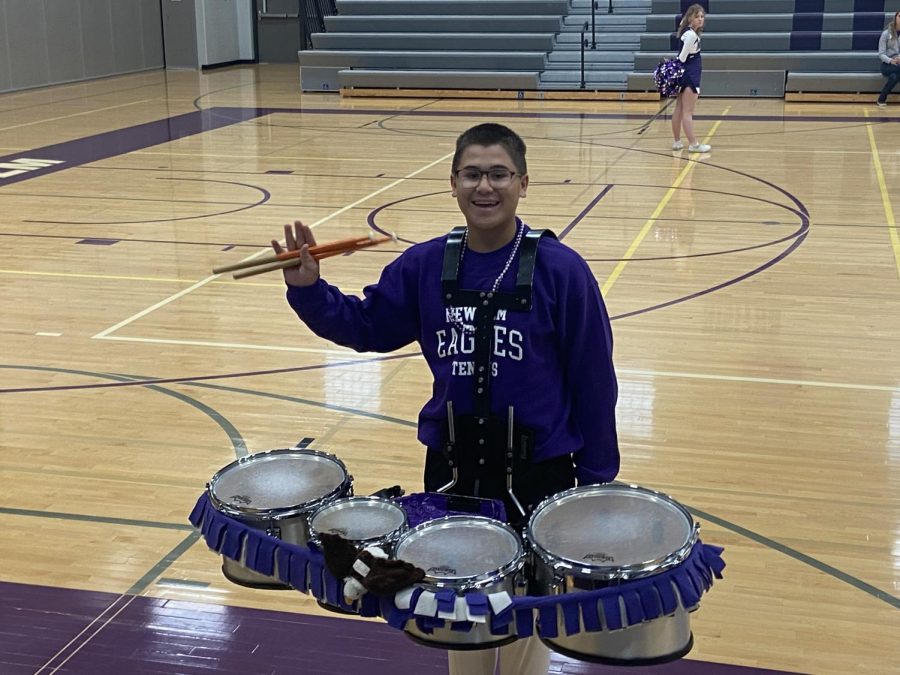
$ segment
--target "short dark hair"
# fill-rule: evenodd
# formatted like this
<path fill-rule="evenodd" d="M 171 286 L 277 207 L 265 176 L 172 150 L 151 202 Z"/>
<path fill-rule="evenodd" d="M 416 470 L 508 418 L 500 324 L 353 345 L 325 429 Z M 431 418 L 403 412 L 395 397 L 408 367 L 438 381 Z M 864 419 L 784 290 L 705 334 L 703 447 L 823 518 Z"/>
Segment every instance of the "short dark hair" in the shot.
<path fill-rule="evenodd" d="M 467 130 L 458 137 L 456 144 L 456 148 L 452 163 L 452 171 L 456 172 L 460 156 L 469 146 L 476 145 L 484 146 L 501 145 L 509 154 L 518 173 L 523 175 L 527 173 L 526 152 L 526 145 L 520 136 L 504 125 L 493 123 L 483 123 Z"/>

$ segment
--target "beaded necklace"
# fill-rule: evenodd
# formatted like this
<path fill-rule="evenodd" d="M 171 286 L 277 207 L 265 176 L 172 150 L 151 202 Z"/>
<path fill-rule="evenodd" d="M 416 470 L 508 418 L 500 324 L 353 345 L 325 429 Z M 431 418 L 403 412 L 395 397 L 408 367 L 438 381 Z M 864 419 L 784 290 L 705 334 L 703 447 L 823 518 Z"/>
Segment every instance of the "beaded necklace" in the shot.
<path fill-rule="evenodd" d="M 502 281 L 509 269 L 516 255 L 524 233 L 524 224 L 517 224 L 517 232 L 515 238 L 513 247 L 509 256 L 500 273 L 493 283 L 490 291 L 487 297 L 492 297 L 497 291 Z M 464 323 L 461 318 L 457 318 L 455 314 L 452 322 L 463 334 L 475 334 L 475 329 L 474 325 Z M 460 255 L 457 267 L 457 278 L 460 279 L 460 272 L 465 253 L 468 246 L 468 227 L 463 234 Z"/>

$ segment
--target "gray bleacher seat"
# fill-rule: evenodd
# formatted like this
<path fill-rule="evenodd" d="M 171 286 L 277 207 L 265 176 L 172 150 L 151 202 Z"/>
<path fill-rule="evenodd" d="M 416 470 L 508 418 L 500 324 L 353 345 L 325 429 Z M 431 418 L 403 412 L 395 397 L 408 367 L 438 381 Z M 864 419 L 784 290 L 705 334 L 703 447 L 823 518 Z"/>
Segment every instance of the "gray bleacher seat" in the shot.
<path fill-rule="evenodd" d="M 703 94 L 720 94 L 717 88 L 720 84 L 758 91 L 769 86 L 751 73 L 771 71 L 771 83 L 777 82 L 782 71 L 785 92 L 877 92 L 884 83 L 878 69 L 877 46 L 881 30 L 893 15 L 882 0 L 708 0 L 708 13 L 702 40 L 704 69 Z M 680 0 L 653 0 L 651 14 L 647 20 L 647 32 L 642 36 L 641 51 L 635 55 L 635 73 L 629 80 L 629 89 L 652 89 L 647 79 L 660 58 L 671 57 L 678 45 L 673 34 L 684 3 Z M 712 73 L 732 73 L 730 80 L 719 76 Z"/>
<path fill-rule="evenodd" d="M 797 0 L 708 0 L 708 13 L 711 20 L 718 15 L 729 14 L 789 14 L 805 12 L 809 12 L 809 3 Z M 852 13 L 856 11 L 874 12 L 883 11 L 890 9 L 890 3 L 886 6 L 883 0 L 822 0 L 822 11 L 828 13 Z M 652 14 L 680 14 L 682 10 L 680 0 L 653 0 L 652 7 Z"/>
<path fill-rule="evenodd" d="M 876 51 L 881 31 L 874 32 L 870 31 L 831 32 L 816 31 L 762 32 L 757 34 L 745 32 L 725 33 L 719 32 L 703 34 L 702 45 L 704 52 L 812 51 Z M 678 47 L 677 39 L 670 33 L 645 33 L 641 38 L 640 48 L 644 51 L 676 51 Z"/>
<path fill-rule="evenodd" d="M 474 33 L 468 34 L 446 33 L 395 33 L 319 33 L 311 35 L 315 49 L 332 50 L 409 50 L 463 52 L 479 51 L 484 52 L 503 51 L 531 52 L 529 51 L 548 52 L 553 48 L 553 34 L 540 34 L 524 33 L 514 34 Z"/>
<path fill-rule="evenodd" d="M 325 17 L 326 32 L 361 33 L 379 32 L 476 33 L 556 33 L 560 28 L 561 20 L 559 15 L 505 16 L 480 16 L 476 22 L 468 15 L 423 16 L 419 15 L 393 15 L 371 16 L 338 15 Z"/>
<path fill-rule="evenodd" d="M 727 53 L 703 54 L 704 70 L 780 70 L 806 72 L 877 72 L 877 55 L 855 52 L 748 52 L 736 54 Z M 652 53 L 642 52 L 635 55 L 635 70 L 651 72 L 661 59 L 671 57 L 669 53 Z"/>
<path fill-rule="evenodd" d="M 559 16 L 566 13 L 568 6 L 568 0 L 517 0 L 513 2 L 487 2 L 483 0 L 336 0 L 339 15 L 447 15 L 458 14 L 467 16 L 490 15 L 535 15 L 546 14 Z"/>
<path fill-rule="evenodd" d="M 456 52 L 434 51 L 407 51 L 329 50 L 314 50 L 304 52 L 301 66 L 324 67 L 341 67 L 419 69 L 429 68 L 455 70 L 465 69 L 488 70 L 542 70 L 546 59 L 544 53 L 526 52 Z"/>
<path fill-rule="evenodd" d="M 337 78 L 340 86 L 347 88 L 362 88 L 437 89 L 466 89 L 483 90 L 516 89 L 532 90 L 537 89 L 540 71 L 477 71 L 393 70 L 387 71 L 381 70 L 353 69 L 338 71 Z"/>
<path fill-rule="evenodd" d="M 606 14 L 604 1 L 597 5 L 596 23 L 582 35 L 583 26 L 590 23 L 591 0 L 336 0 L 339 15 L 325 18 L 326 31 L 312 35 L 313 49 L 298 53 L 303 89 L 369 88 L 576 89 L 654 91 L 649 73 L 661 59 L 671 57 L 679 45 L 673 34 L 685 0 L 614 0 L 615 14 Z M 877 91 L 883 82 L 875 53 L 881 28 L 892 14 L 884 11 L 884 0 L 708 0 L 709 12 L 703 41 L 704 63 L 703 95 L 780 96 L 786 91 Z M 584 51 L 582 72 L 581 38 L 593 43 Z"/>
<path fill-rule="evenodd" d="M 787 76 L 786 92 L 808 93 L 878 93 L 884 85 L 885 79 L 880 73 L 838 72 L 830 73 L 790 71 Z"/>

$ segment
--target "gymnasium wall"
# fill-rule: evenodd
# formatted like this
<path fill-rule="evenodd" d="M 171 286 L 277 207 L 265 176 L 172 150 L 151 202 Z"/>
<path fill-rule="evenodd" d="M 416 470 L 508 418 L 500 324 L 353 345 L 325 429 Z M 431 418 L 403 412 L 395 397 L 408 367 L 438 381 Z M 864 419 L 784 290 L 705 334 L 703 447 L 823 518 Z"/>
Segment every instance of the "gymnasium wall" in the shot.
<path fill-rule="evenodd" d="M 0 0 L 0 92 L 22 89 L 164 67 L 162 26 L 159 0 Z"/>

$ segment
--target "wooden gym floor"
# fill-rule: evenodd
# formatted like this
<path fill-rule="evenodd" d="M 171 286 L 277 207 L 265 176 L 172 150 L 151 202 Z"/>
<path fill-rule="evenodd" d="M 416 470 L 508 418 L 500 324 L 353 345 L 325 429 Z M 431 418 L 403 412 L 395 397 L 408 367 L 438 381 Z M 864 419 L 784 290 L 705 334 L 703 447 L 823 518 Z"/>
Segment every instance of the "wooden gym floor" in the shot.
<path fill-rule="evenodd" d="M 532 225 L 552 228 L 591 263 L 613 318 L 622 468 L 620 479 L 667 492 L 693 510 L 705 541 L 724 546 L 727 569 L 692 619 L 696 645 L 688 660 L 646 672 L 736 672 L 751 669 L 833 674 L 900 672 L 900 234 L 896 225 L 900 195 L 899 107 L 700 98 L 696 124 L 714 151 L 698 158 L 673 151 L 665 118 L 637 133 L 658 107 L 656 102 L 366 99 L 299 93 L 295 67 L 259 66 L 198 73 L 157 71 L 0 96 L 0 476 L 3 496 L 0 502 L 0 672 L 356 672 L 346 663 L 372 652 L 361 673 L 441 672 L 443 654 L 410 645 L 384 623 L 327 617 L 302 593 L 242 589 L 222 579 L 217 561 L 185 520 L 212 473 L 240 455 L 302 443 L 337 454 L 349 466 L 359 495 L 399 482 L 408 492 L 421 489 L 422 450 L 415 441 L 415 417 L 429 390 L 428 373 L 414 345 L 390 356 L 357 354 L 316 339 L 293 317 L 277 273 L 238 283 L 209 270 L 259 252 L 295 217 L 314 225 L 321 242 L 382 229 L 399 234 L 401 243 L 324 262 L 326 279 L 357 293 L 405 246 L 462 223 L 447 183 L 455 136 L 472 124 L 492 120 L 512 125 L 527 141 L 531 186 L 519 214 Z M 230 630 L 242 624 L 280 639 L 258 640 L 236 661 L 227 661 Z M 614 672 L 555 658 L 554 672 Z M 200 625 L 208 638 L 205 651 L 183 646 Z M 300 666 L 285 649 L 323 657 Z M 400 665 L 381 639 L 412 659 Z"/>

